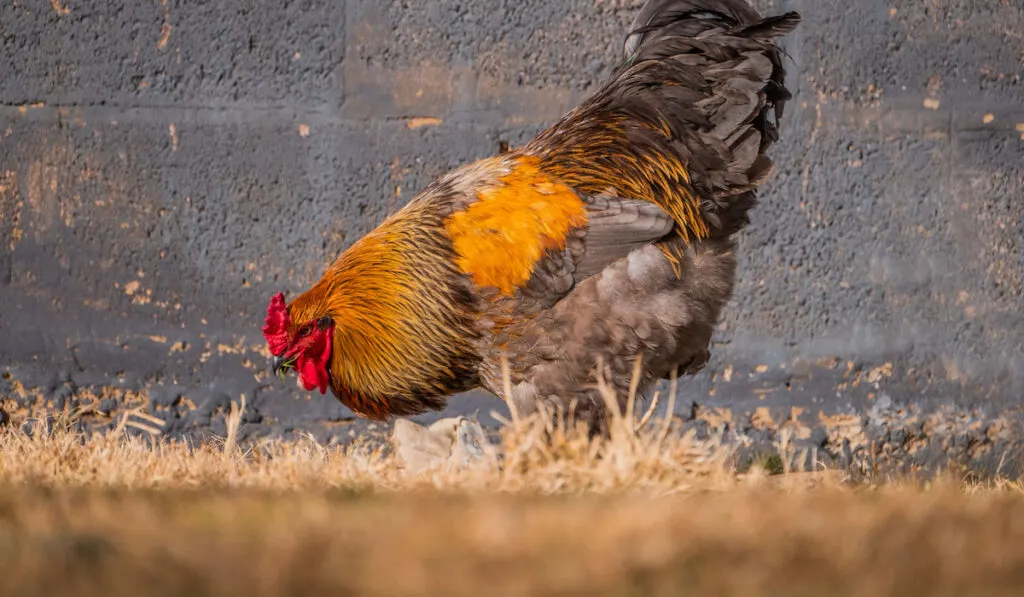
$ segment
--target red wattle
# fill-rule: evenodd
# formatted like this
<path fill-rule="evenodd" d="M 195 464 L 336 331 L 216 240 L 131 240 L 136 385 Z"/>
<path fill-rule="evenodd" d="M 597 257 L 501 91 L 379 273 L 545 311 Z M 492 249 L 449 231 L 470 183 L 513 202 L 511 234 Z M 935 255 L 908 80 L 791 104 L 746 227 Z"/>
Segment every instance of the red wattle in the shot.
<path fill-rule="evenodd" d="M 315 388 L 319 390 L 321 394 L 325 394 L 329 383 L 329 362 L 331 351 L 333 326 L 325 330 L 318 330 L 312 344 L 300 354 L 296 362 L 296 366 L 302 385 L 308 392 Z"/>

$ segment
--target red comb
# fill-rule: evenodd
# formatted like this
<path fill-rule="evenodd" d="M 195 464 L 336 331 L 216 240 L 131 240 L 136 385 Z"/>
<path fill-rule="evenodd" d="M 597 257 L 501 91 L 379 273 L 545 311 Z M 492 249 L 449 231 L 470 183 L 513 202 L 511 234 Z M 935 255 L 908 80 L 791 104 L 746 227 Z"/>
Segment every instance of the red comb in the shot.
<path fill-rule="evenodd" d="M 280 357 L 289 346 L 287 329 L 290 319 L 283 293 L 280 292 L 273 296 L 268 307 L 266 319 L 262 331 L 267 341 L 271 354 Z"/>

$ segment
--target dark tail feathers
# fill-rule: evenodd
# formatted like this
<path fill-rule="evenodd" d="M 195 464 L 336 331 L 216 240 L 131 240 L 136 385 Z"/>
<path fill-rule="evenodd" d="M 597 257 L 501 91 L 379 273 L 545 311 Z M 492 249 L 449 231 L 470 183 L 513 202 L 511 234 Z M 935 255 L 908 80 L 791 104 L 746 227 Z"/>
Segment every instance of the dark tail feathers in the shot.
<path fill-rule="evenodd" d="M 748 223 L 748 212 L 757 203 L 753 189 L 771 172 L 772 160 L 764 153 L 778 138 L 777 124 L 791 95 L 784 85 L 785 73 L 781 60 L 782 52 L 774 43 L 774 38 L 790 33 L 800 23 L 801 17 L 796 11 L 764 18 L 745 0 L 648 0 L 635 18 L 624 43 L 625 67 L 650 60 L 656 61 L 677 57 L 689 47 L 699 48 L 711 57 L 721 56 L 714 40 L 734 39 L 725 43 L 743 51 L 757 50 L 770 60 L 770 72 L 750 78 L 753 69 L 765 68 L 763 63 L 728 60 L 720 63 L 711 79 L 717 79 L 715 98 L 701 102 L 714 128 L 710 137 L 718 137 L 728 148 L 725 162 L 699 176 L 706 182 L 719 178 L 726 172 L 727 182 L 714 181 L 704 194 L 703 214 L 715 234 L 732 235 Z M 758 115 L 751 113 L 752 104 L 746 97 L 748 81 L 763 80 L 764 108 Z M 700 171 L 700 151 L 691 155 L 689 167 Z M 722 78 L 733 78 L 737 84 L 721 83 Z M 720 141 L 704 136 L 710 147 Z M 768 117 L 768 113 L 774 114 L 774 123 Z"/>
<path fill-rule="evenodd" d="M 789 12 L 781 15 L 764 18 L 745 0 L 649 0 L 635 17 L 624 43 L 624 55 L 628 63 L 642 58 L 643 48 L 653 39 L 682 36 L 693 37 L 712 27 L 722 28 L 732 35 L 764 39 L 778 37 L 790 32 L 799 24 L 801 18 L 798 12 Z"/>
<path fill-rule="evenodd" d="M 747 213 L 756 202 L 755 191 L 771 170 L 772 162 L 766 152 L 779 135 L 770 117 L 773 112 L 777 121 L 789 93 L 785 88 L 781 52 L 772 38 L 796 27 L 800 16 L 794 13 L 764 19 L 743 0 L 650 0 L 640 11 L 625 43 L 627 59 L 594 95 L 523 147 L 523 152 L 540 157 L 545 169 L 582 193 L 597 194 L 612 188 L 623 197 L 651 201 L 673 216 L 678 234 L 686 240 L 735 233 L 747 223 Z"/>

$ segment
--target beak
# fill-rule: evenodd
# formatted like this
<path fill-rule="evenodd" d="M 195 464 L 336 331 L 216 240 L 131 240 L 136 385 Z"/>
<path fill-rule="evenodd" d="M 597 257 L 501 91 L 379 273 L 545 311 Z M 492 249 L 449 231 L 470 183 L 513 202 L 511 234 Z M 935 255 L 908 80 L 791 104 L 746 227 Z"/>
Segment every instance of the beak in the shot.
<path fill-rule="evenodd" d="M 295 357 L 289 357 L 287 358 L 271 355 L 271 366 L 273 374 L 283 380 L 284 379 L 288 369 L 292 368 L 295 362 Z"/>

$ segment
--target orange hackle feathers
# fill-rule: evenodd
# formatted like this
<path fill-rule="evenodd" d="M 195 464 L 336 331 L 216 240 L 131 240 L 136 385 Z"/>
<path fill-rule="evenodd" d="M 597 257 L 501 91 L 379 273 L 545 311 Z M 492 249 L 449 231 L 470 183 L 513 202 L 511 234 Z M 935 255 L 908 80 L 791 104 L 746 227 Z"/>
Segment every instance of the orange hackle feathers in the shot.
<path fill-rule="evenodd" d="M 331 387 L 337 397 L 354 411 L 374 419 L 418 413 L 444 404 L 444 395 L 474 381 L 461 362 L 471 360 L 469 342 L 473 335 L 466 306 L 457 303 L 459 297 L 438 280 L 457 275 L 450 250 L 444 250 L 440 219 L 412 203 L 350 247 L 325 273 L 319 282 L 289 305 L 292 320 L 305 322 L 329 315 L 335 322 L 334 349 L 330 364 Z M 434 226 L 424 224 L 434 219 Z"/>
<path fill-rule="evenodd" d="M 510 296 L 531 277 L 536 264 L 547 251 L 564 249 L 567 235 L 571 229 L 587 225 L 587 215 L 582 201 L 573 189 L 538 168 L 539 160 L 532 157 L 523 157 L 514 161 L 510 172 L 483 186 L 477 193 L 477 201 L 448 217 L 445 224 L 457 256 L 456 262 L 462 272 L 470 274 L 477 287 L 496 287 L 504 295 Z"/>

